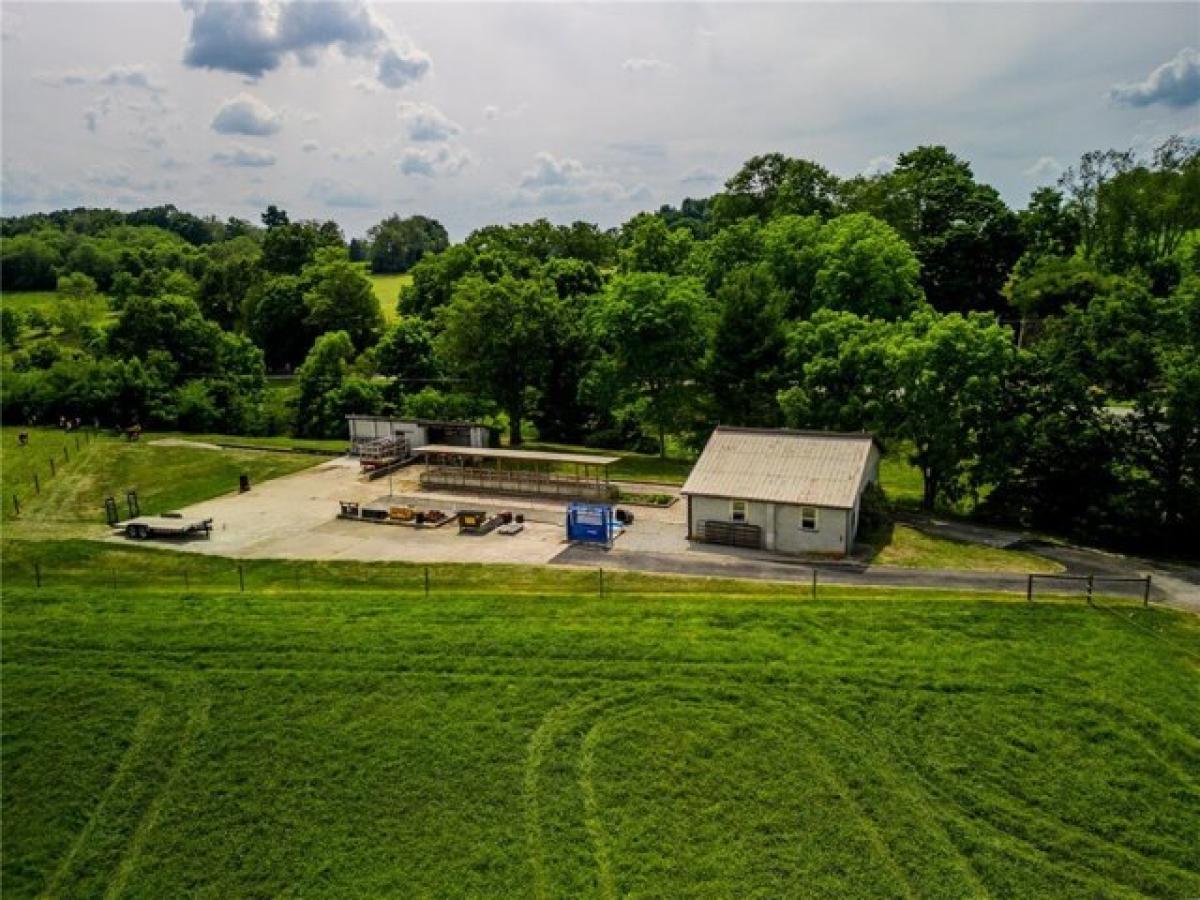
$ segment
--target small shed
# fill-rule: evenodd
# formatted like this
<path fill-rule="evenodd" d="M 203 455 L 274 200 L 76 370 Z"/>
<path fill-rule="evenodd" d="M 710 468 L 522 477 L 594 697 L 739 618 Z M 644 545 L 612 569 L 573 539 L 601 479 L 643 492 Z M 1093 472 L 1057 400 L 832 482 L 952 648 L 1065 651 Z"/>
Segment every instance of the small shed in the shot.
<path fill-rule="evenodd" d="M 879 446 L 872 434 L 727 427 L 716 428 L 680 493 L 687 499 L 688 540 L 736 545 L 788 554 L 812 554 L 845 555 L 851 550 L 857 533 L 861 499 L 867 486 L 878 481 Z"/>
<path fill-rule="evenodd" d="M 441 444 L 462 447 L 485 448 L 492 445 L 492 429 L 487 424 L 468 422 L 409 419 L 381 416 L 351 414 L 347 416 L 351 455 L 358 455 L 363 447 L 382 439 L 388 439 L 400 436 L 405 438 L 410 449 L 432 444 Z"/>

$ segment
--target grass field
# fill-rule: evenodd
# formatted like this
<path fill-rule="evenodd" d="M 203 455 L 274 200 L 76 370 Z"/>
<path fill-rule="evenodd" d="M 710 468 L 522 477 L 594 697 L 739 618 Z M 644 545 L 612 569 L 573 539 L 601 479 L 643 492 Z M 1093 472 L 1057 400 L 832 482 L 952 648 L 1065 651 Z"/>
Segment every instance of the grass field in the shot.
<path fill-rule="evenodd" d="M 315 456 L 152 445 L 157 435 L 145 435 L 136 444 L 103 433 L 87 443 L 83 435 L 46 428 L 31 429 L 30 446 L 18 447 L 18 428 L 7 426 L 0 430 L 3 441 L 0 474 L 4 495 L 2 522 L 22 535 L 43 534 L 57 535 L 86 533 L 90 526 L 103 523 L 103 498 L 114 495 L 124 515 L 124 492 L 136 489 L 144 515 L 180 507 L 237 489 L 239 474 L 246 473 L 256 482 L 303 469 L 321 460 Z M 22 510 L 18 521 L 12 499 L 15 493 L 20 499 Z M 40 481 L 40 494 L 35 491 L 34 473 Z M 53 475 L 49 459 L 55 460 Z"/>
<path fill-rule="evenodd" d="M 54 291 L 31 291 L 13 292 L 0 292 L 0 308 L 7 308 L 27 315 L 36 309 L 48 316 L 52 316 L 56 307 L 64 300 Z M 107 297 L 98 294 L 88 305 L 92 313 L 90 317 L 92 324 L 100 324 L 115 317 L 108 305 Z"/>
<path fill-rule="evenodd" d="M 1031 573 L 1051 573 L 1063 571 L 1063 567 L 1055 562 L 1028 552 L 992 548 L 982 545 L 958 542 L 929 535 L 904 525 L 896 525 L 891 529 L 890 540 L 869 560 L 875 564 L 915 568 L 983 570 L 989 571 Z"/>
<path fill-rule="evenodd" d="M 408 274 L 367 274 L 370 279 L 382 313 L 387 322 L 393 322 L 398 316 L 397 305 L 401 288 L 411 283 L 413 277 Z"/>
<path fill-rule="evenodd" d="M 600 597 L 595 572 L 436 566 L 426 600 L 419 566 L 259 563 L 239 594 L 230 561 L 94 544 L 17 541 L 5 544 L 4 634 L 3 871 L 6 896 L 479 896 L 942 897 L 1195 896 L 1200 893 L 1200 630 L 1197 620 L 1163 610 L 911 593 L 876 595 L 844 589 L 811 602 L 773 585 L 618 575 Z M 28 573 L 33 557 L 47 562 L 48 580 L 39 592 Z M 123 586 L 97 590 L 96 572 L 113 572 Z"/>

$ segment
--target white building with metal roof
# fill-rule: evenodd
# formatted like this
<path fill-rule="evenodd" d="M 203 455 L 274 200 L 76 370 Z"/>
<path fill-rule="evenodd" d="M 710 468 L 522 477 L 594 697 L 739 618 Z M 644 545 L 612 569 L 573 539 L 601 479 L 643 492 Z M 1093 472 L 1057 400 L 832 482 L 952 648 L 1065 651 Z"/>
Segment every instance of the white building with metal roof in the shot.
<path fill-rule="evenodd" d="M 729 544 L 790 554 L 846 555 L 852 548 L 857 531 L 862 495 L 869 484 L 877 482 L 880 447 L 871 434 L 744 428 L 719 426 L 713 433 L 681 491 L 688 504 L 688 540 Z"/>

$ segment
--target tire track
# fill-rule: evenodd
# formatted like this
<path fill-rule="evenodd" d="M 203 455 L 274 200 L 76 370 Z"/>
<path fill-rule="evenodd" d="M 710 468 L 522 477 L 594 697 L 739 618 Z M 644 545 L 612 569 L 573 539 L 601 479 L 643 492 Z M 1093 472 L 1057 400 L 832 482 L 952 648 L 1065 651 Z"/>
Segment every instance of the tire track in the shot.
<path fill-rule="evenodd" d="M 156 826 L 167 801 L 181 773 L 189 759 L 195 739 L 207 727 L 211 698 L 206 687 L 202 685 L 198 691 L 198 697 L 192 702 L 168 777 L 146 809 L 130 842 L 125 851 L 104 895 L 107 900 L 113 900 L 123 893 L 137 865 L 148 838 Z"/>
<path fill-rule="evenodd" d="M 114 773 L 84 825 L 48 880 L 39 897 L 48 898 L 59 896 L 61 886 L 70 874 L 82 849 L 88 845 L 97 826 L 104 816 L 114 796 L 127 779 L 137 761 L 148 738 L 160 722 L 163 708 L 156 702 L 143 708 L 139 713 L 133 729 L 130 741 Z"/>

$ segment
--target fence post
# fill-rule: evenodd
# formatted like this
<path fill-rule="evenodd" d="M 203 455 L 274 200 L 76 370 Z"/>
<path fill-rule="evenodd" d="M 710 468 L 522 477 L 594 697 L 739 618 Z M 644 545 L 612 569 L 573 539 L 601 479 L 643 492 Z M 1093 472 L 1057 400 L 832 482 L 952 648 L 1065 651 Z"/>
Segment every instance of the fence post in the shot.
<path fill-rule="evenodd" d="M 238 569 L 239 581 L 240 592 L 244 592 L 245 590 L 244 574 L 243 565 L 239 562 L 237 569 Z"/>
<path fill-rule="evenodd" d="M 49 460 L 51 471 L 52 477 L 56 475 L 55 459 L 51 456 Z"/>
<path fill-rule="evenodd" d="M 40 567 L 40 563 L 36 562 L 34 563 L 35 575 L 35 580 L 37 588 L 41 589 L 42 585 L 42 576 Z"/>
<path fill-rule="evenodd" d="M 13 496 L 13 500 L 15 515 L 19 516 L 21 511 L 20 503 L 18 497 L 14 492 Z"/>
<path fill-rule="evenodd" d="M 1027 602 L 1032 604 L 1033 594 L 1033 585 L 1034 577 L 1032 573 L 1027 576 Z"/>
<path fill-rule="evenodd" d="M 603 567 L 598 567 L 599 589 L 599 594 L 600 598 L 604 598 L 605 594 L 604 575 Z"/>
<path fill-rule="evenodd" d="M 425 598 L 428 599 L 430 595 L 430 575 L 429 566 L 424 566 L 424 590 Z"/>
<path fill-rule="evenodd" d="M 35 470 L 33 474 L 34 483 L 35 487 L 35 493 L 40 495 L 40 480 L 38 475 Z"/>
<path fill-rule="evenodd" d="M 818 588 L 817 589 L 818 581 L 818 573 L 814 566 L 812 570 L 811 589 L 811 600 L 817 600 Z"/>
<path fill-rule="evenodd" d="M 69 462 L 69 456 L 68 447 L 64 445 L 63 450 L 64 462 Z"/>
<path fill-rule="evenodd" d="M 1087 577 L 1087 602 L 1089 606 L 1093 606 L 1094 575 L 1089 574 Z"/>
<path fill-rule="evenodd" d="M 78 435 L 76 435 L 75 439 L 75 443 L 76 449 L 78 452 L 80 448 L 80 441 Z"/>
<path fill-rule="evenodd" d="M 1144 607 L 1148 607 L 1151 588 L 1151 576 L 1147 574 L 1145 581 L 1143 603 Z"/>

